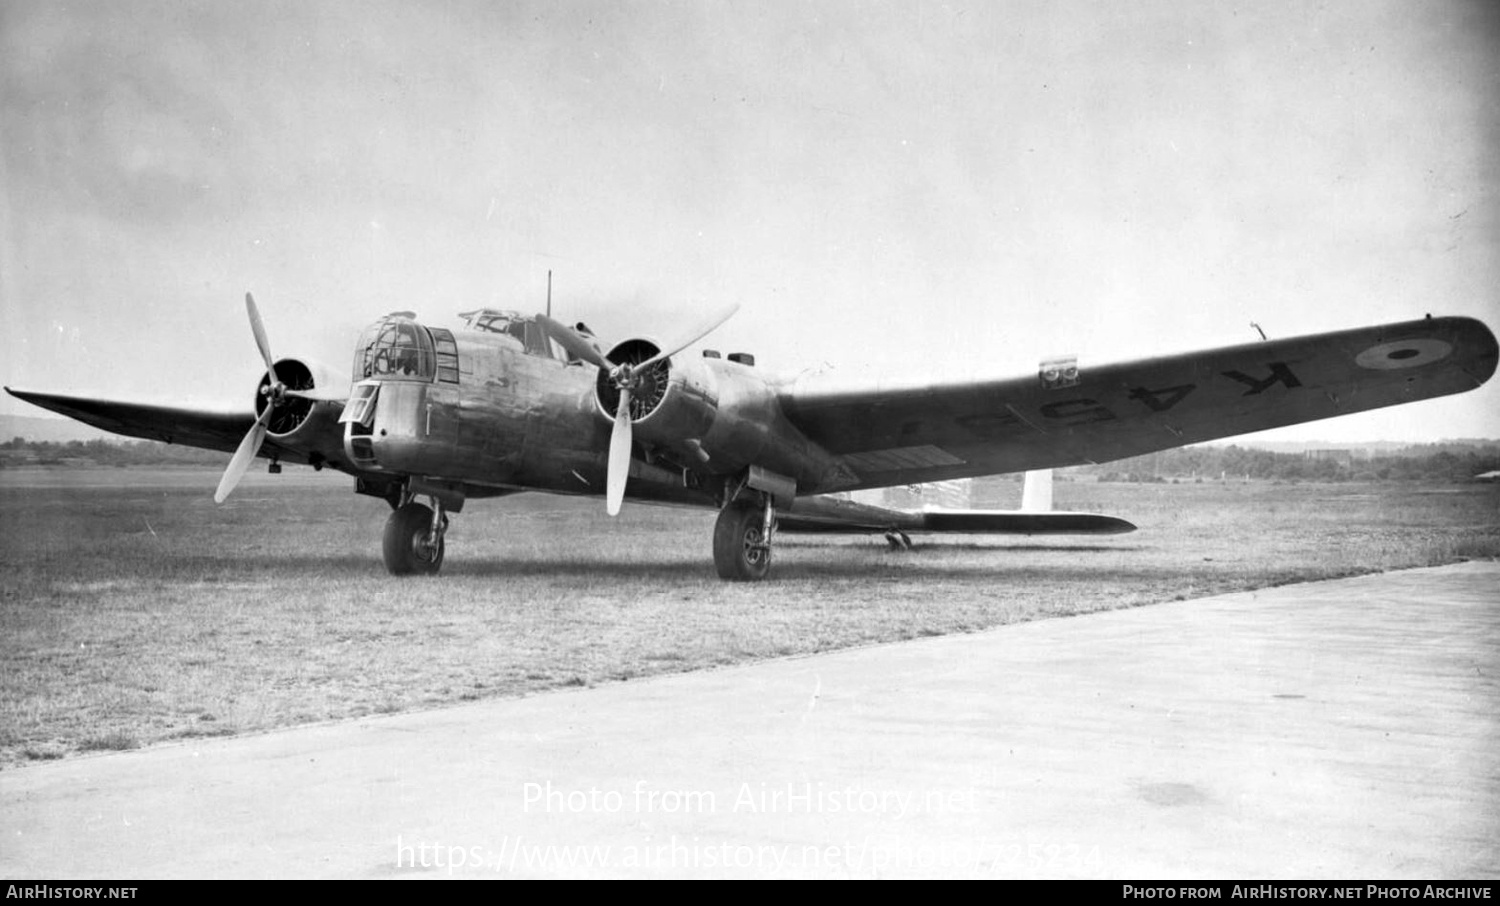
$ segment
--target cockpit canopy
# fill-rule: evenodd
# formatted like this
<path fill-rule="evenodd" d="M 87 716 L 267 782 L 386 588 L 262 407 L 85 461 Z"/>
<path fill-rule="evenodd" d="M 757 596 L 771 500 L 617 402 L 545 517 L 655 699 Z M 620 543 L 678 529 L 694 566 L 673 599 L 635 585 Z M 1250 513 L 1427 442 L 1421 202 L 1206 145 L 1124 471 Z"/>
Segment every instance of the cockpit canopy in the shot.
<path fill-rule="evenodd" d="M 460 313 L 460 317 L 464 318 L 468 329 L 476 331 L 512 337 L 526 353 L 565 362 L 570 360 L 565 350 L 549 337 L 542 327 L 534 318 L 512 311 L 485 308 Z"/>

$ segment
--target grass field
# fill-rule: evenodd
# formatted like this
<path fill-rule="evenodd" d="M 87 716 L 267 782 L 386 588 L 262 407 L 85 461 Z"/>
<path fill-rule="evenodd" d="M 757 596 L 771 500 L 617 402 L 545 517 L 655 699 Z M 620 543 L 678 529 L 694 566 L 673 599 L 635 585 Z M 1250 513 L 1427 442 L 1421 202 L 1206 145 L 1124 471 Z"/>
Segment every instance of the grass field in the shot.
<path fill-rule="evenodd" d="M 770 583 L 727 584 L 715 579 L 709 549 L 713 513 L 633 506 L 609 521 L 600 502 L 529 495 L 473 504 L 454 519 L 444 573 L 436 579 L 393 580 L 380 565 L 379 538 L 388 510 L 380 500 L 353 496 L 346 478 L 291 469 L 281 476 L 251 474 L 224 507 L 210 500 L 219 476 L 214 470 L 0 470 L 0 763 L 10 767 L 41 759 L 580 686 L 842 648 L 1371 571 L 1500 557 L 1500 486 L 1386 484 L 1057 484 L 1057 506 L 1120 515 L 1142 526 L 1138 533 L 1101 539 L 918 538 L 914 551 L 890 552 L 881 539 L 784 538 Z"/>

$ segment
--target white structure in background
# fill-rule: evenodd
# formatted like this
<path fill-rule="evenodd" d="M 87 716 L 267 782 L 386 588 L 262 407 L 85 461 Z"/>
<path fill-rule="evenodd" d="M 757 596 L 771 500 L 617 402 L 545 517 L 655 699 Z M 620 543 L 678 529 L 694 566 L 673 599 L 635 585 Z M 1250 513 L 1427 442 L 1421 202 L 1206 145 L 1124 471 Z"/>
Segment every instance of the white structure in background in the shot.
<path fill-rule="evenodd" d="M 1053 508 L 1053 470 L 1026 471 L 1021 507 L 1021 512 L 1050 512 Z"/>
<path fill-rule="evenodd" d="M 972 479 L 957 479 L 944 481 L 850 492 L 846 498 L 857 502 L 877 506 L 916 509 L 931 507 L 947 509 L 966 509 L 970 507 L 972 495 Z"/>
<path fill-rule="evenodd" d="M 972 505 L 973 479 L 953 480 L 888 488 L 863 490 L 834 495 L 857 502 L 877 506 L 907 509 L 935 508 L 946 509 L 969 509 Z M 1048 470 L 1026 471 L 1019 512 L 1037 513 L 1053 511 L 1053 470 Z"/>
<path fill-rule="evenodd" d="M 966 509 L 970 507 L 972 479 L 957 479 L 916 486 L 920 489 L 919 495 L 923 505 L 951 509 Z"/>

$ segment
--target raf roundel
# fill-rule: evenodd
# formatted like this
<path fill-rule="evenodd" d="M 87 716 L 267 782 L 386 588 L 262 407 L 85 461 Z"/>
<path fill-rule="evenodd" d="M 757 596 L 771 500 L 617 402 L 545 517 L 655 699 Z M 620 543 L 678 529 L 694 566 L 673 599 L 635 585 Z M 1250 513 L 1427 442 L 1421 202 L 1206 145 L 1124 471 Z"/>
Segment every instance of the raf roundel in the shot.
<path fill-rule="evenodd" d="M 1368 348 L 1355 357 L 1356 364 L 1366 369 L 1391 370 L 1422 366 L 1446 358 L 1453 349 L 1449 343 L 1437 339 L 1421 338 L 1383 343 Z"/>

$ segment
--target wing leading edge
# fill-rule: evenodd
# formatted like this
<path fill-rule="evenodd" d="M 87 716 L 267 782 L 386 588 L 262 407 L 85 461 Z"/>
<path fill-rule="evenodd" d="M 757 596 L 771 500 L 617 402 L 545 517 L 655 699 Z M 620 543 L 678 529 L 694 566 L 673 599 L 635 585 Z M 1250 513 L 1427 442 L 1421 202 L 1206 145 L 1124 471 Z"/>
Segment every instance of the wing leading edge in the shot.
<path fill-rule="evenodd" d="M 229 452 L 233 452 L 255 421 L 254 414 L 200 410 L 18 390 L 6 386 L 5 391 L 17 398 L 106 431 L 126 436 Z"/>
<path fill-rule="evenodd" d="M 835 376 L 817 375 L 787 384 L 779 394 L 784 413 L 808 438 L 839 458 L 848 471 L 840 487 L 809 489 L 818 492 L 898 485 L 1109 461 L 1205 441 L 1462 392 L 1482 385 L 1496 371 L 1497 341 L 1489 329 L 1476 319 L 1435 318 L 1084 368 L 1074 373 L 1037 373 L 1003 380 L 854 388 L 837 385 Z"/>

